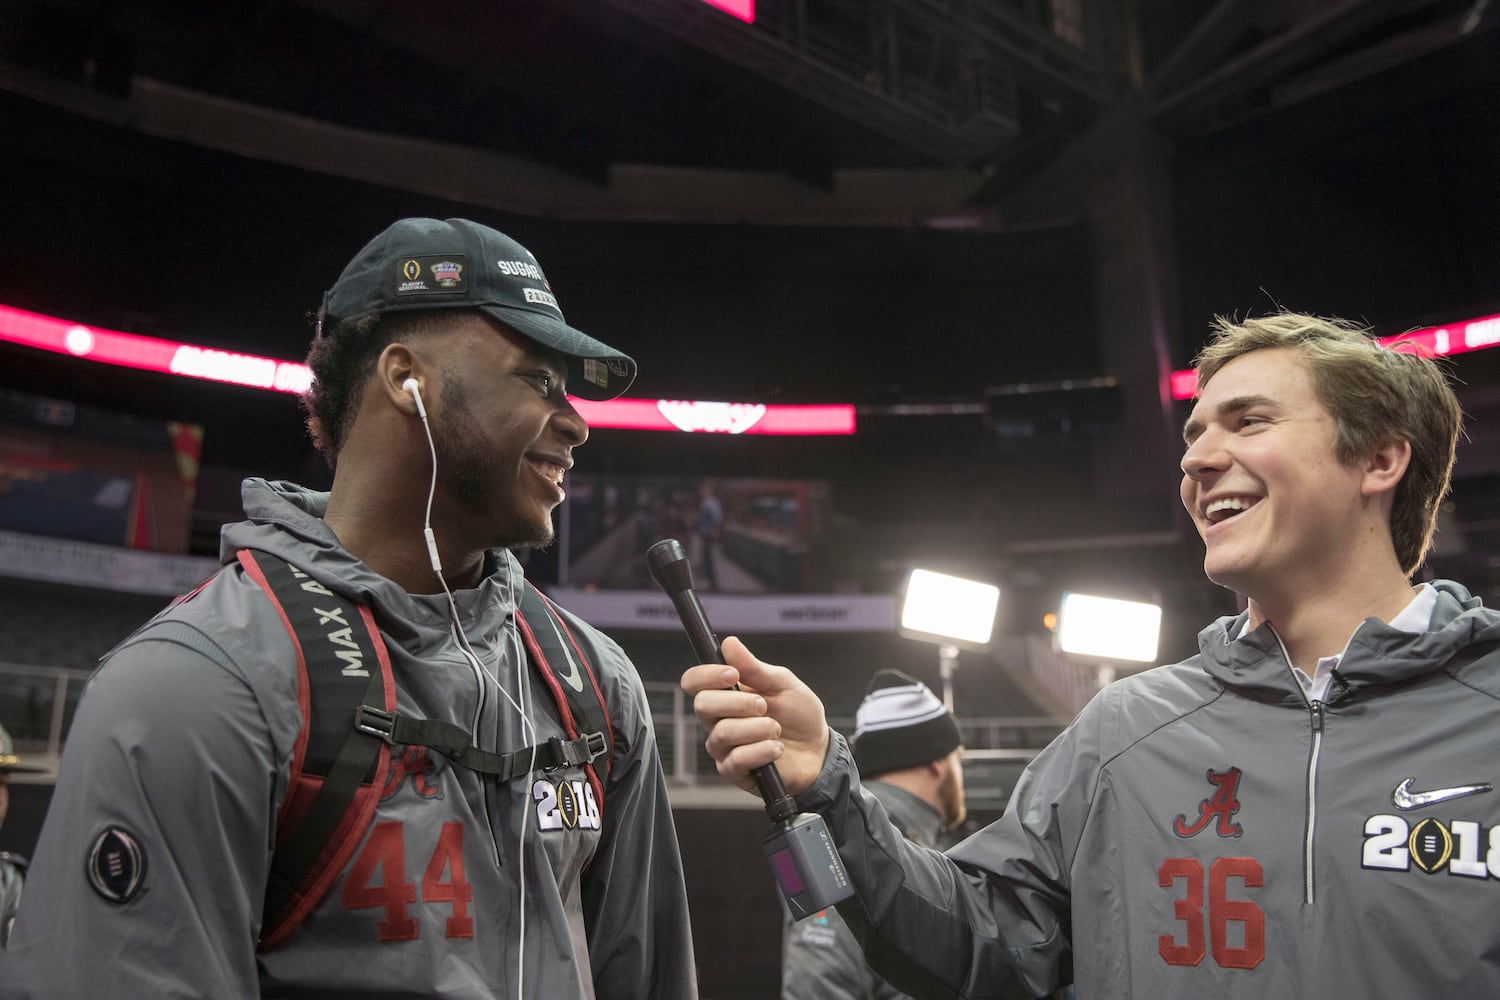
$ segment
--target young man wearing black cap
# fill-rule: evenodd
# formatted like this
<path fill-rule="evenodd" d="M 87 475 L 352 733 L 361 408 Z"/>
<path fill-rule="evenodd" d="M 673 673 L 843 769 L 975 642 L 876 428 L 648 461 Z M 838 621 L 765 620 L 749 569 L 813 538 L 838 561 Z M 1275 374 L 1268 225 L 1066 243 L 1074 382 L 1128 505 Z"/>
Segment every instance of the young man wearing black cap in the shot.
<path fill-rule="evenodd" d="M 0 850 L 0 948 L 6 947 L 12 923 L 19 904 L 28 866 L 27 859 L 20 855 Z M 11 735 L 0 726 L 0 827 L 4 824 L 9 804 L 9 782 L 11 774 L 42 771 L 41 767 L 25 763 L 16 755 Z"/>
<path fill-rule="evenodd" d="M 335 471 L 329 494 L 251 478 L 243 486 L 246 521 L 224 528 L 221 571 L 112 651 L 93 678 L 75 719 L 0 989 L 2 997 L 437 996 L 452 998 L 693 998 L 697 990 L 681 863 L 645 695 L 633 667 L 615 643 L 563 609 L 536 606 L 511 549 L 548 544 L 566 473 L 589 432 L 568 394 L 603 400 L 624 392 L 636 373 L 631 358 L 568 326 L 537 260 L 503 233 L 463 220 L 404 219 L 367 244 L 326 295 L 309 361 L 316 381 L 305 399 L 311 432 Z M 354 677 L 364 697 L 319 726 L 321 687 Z M 350 806 L 324 807 L 321 789 L 346 784 L 347 771 L 373 791 Z M 342 747 L 325 780 L 305 781 L 317 745 L 331 734 Z M 309 858 L 297 881 L 284 878 L 290 856 Z M 534 661 L 551 642 L 548 673 Z M 343 761 L 379 751 L 368 766 Z"/>
<path fill-rule="evenodd" d="M 880 802 L 890 820 L 908 840 L 925 847 L 939 848 L 943 833 L 960 825 L 966 817 L 962 767 L 962 737 L 955 718 L 925 684 L 897 670 L 881 670 L 876 673 L 858 710 L 851 749 L 866 790 Z M 782 1000 L 891 1000 L 907 996 L 888 984 L 870 968 L 856 940 L 836 910 L 829 909 L 797 923 L 786 919 L 783 936 Z"/>

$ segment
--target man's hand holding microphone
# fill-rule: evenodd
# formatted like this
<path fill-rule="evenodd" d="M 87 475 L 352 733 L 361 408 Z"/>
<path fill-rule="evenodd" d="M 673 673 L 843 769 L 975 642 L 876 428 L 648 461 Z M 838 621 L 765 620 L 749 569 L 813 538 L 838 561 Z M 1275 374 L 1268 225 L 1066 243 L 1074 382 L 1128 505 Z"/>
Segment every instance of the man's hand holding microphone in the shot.
<path fill-rule="evenodd" d="M 820 698 L 788 668 L 760 661 L 737 637 L 729 636 L 722 642 L 723 664 L 698 664 L 683 672 L 681 688 L 693 698 L 694 711 L 707 736 L 706 747 L 720 775 L 750 792 L 757 791 L 750 769 L 774 762 L 790 795 L 799 795 L 811 785 L 822 767 L 831 738 Z"/>

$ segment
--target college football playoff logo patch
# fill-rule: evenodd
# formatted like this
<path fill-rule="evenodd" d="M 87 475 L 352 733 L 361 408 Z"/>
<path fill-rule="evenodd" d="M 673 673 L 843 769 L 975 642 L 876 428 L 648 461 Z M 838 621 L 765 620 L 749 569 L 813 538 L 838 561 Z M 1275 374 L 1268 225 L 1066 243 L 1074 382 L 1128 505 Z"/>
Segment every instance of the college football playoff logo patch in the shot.
<path fill-rule="evenodd" d="M 123 828 L 112 826 L 102 832 L 95 840 L 88 854 L 86 871 L 91 885 L 100 896 L 111 903 L 126 904 L 138 894 L 142 886 L 146 869 L 146 856 L 137 839 Z"/>

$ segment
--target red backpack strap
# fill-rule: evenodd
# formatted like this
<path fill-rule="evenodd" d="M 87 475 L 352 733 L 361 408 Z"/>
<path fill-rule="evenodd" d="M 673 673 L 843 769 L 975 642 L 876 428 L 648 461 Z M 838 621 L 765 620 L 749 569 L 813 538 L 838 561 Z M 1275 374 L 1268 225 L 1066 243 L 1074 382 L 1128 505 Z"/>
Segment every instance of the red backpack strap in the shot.
<path fill-rule="evenodd" d="M 602 734 L 606 747 L 603 757 L 606 777 L 612 767 L 615 736 L 596 672 L 554 605 L 528 581 L 523 588 L 517 612 L 517 623 L 530 659 L 556 702 L 565 732 L 571 740 L 578 738 L 581 732 Z M 602 814 L 604 800 L 603 782 L 591 761 L 585 767 Z M 566 672 L 559 675 L 558 666 L 566 664 Z"/>
<path fill-rule="evenodd" d="M 245 572 L 266 594 L 288 632 L 296 651 L 299 705 L 303 722 L 294 747 L 285 800 L 277 817 L 276 844 L 266 890 L 260 950 L 265 952 L 284 942 L 316 906 L 359 845 L 376 809 L 389 767 L 389 745 L 355 726 L 356 713 L 362 709 L 395 710 L 395 695 L 389 656 L 370 609 L 341 597 L 285 560 L 267 553 L 243 549 L 236 555 Z"/>

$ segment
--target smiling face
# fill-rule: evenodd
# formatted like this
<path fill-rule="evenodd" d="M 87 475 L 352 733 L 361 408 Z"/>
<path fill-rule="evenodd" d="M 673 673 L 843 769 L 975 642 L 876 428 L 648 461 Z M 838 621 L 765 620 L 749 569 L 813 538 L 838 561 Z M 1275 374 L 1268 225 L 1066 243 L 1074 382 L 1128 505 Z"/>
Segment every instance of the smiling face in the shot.
<path fill-rule="evenodd" d="M 563 477 L 573 463 L 572 449 L 586 442 L 589 428 L 565 396 L 566 359 L 561 353 L 544 348 L 477 312 L 457 315 L 453 327 L 428 342 L 442 352 L 439 363 L 442 378 L 432 423 L 440 500 L 435 504 L 434 523 L 464 526 L 464 536 L 480 547 L 544 546 L 553 540 L 552 511 L 564 500 Z"/>
<path fill-rule="evenodd" d="M 1186 449 L 1182 462 L 1181 498 L 1205 544 L 1204 570 L 1209 579 L 1262 603 L 1304 597 L 1341 572 L 1364 531 L 1381 530 L 1362 492 L 1363 472 L 1358 464 L 1346 465 L 1335 457 L 1335 419 L 1317 396 L 1305 366 L 1292 349 L 1266 349 L 1242 355 L 1222 366 L 1203 389 L 1184 428 Z"/>

